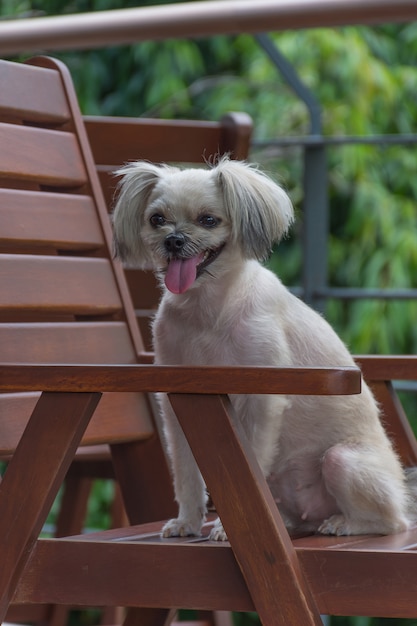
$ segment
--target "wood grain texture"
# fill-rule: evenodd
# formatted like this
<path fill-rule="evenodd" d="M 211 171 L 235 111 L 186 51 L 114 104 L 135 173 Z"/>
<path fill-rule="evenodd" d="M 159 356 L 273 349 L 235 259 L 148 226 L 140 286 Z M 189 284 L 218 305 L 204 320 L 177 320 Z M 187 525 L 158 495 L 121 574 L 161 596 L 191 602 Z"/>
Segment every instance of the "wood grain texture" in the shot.
<path fill-rule="evenodd" d="M 257 611 L 263 624 L 272 624 L 278 614 L 283 624 L 295 626 L 299 624 L 321 626 L 322 622 L 315 601 L 305 580 L 283 522 L 254 454 L 237 419 L 233 419 L 233 414 L 229 399 L 219 396 L 186 396 L 171 393 L 170 400 L 202 473 L 233 549 L 235 556 L 249 589 Z M 216 462 L 212 459 L 215 450 Z"/>
<path fill-rule="evenodd" d="M 290 368 L 256 367 L 207 367 L 136 365 L 131 366 L 115 365 L 40 365 L 0 364 L 0 391 L 61 391 L 84 392 L 100 390 L 105 391 L 121 391 L 172 392 L 210 394 L 239 394 L 248 393 L 265 394 L 340 395 L 360 392 L 360 372 L 355 368 Z"/>
<path fill-rule="evenodd" d="M 200 163 L 219 154 L 230 153 L 233 158 L 243 159 L 247 157 L 252 129 L 252 119 L 245 113 L 226 114 L 219 122 L 191 120 L 165 120 L 137 118 L 123 118 L 99 116 L 85 116 L 84 121 L 96 165 L 114 168 L 131 160 L 144 159 L 156 162 Z"/>
<path fill-rule="evenodd" d="M 417 355 L 359 355 L 355 357 L 355 361 L 361 369 L 366 380 L 417 380 Z"/>
<path fill-rule="evenodd" d="M 136 359 L 135 351 L 126 322 L 98 321 L 77 321 L 63 322 L 46 320 L 46 322 L 17 322 L 0 324 L 0 349 L 1 358 L 6 362 L 35 363 L 39 364 L 44 363 L 105 363 L 124 364 L 135 363 Z"/>
<path fill-rule="evenodd" d="M 41 68 L 33 69 L 24 64 L 14 65 L 7 61 L 0 60 L 0 85 L 0 113 L 30 122 L 62 124 L 68 122 L 70 117 L 67 103 L 58 72 Z"/>
<path fill-rule="evenodd" d="M 37 247 L 49 245 L 53 249 L 86 250 L 94 250 L 103 246 L 103 239 L 93 200 L 90 196 L 60 193 L 4 189 L 0 189 L 0 245 L 18 246 L 23 245 Z"/>
<path fill-rule="evenodd" d="M 0 485 L 0 502 L 7 503 L 0 516 L 1 556 L 2 566 L 0 570 L 0 621 L 3 621 L 9 604 L 14 594 L 14 588 L 18 581 L 27 559 L 40 532 L 81 439 L 83 433 L 100 398 L 100 394 L 43 394 L 39 400 L 19 445 L 9 464 L 8 469 Z"/>
<path fill-rule="evenodd" d="M 0 151 L 0 170 L 3 176 L 11 179 L 29 181 L 54 187 L 82 187 L 87 180 L 77 142 L 72 134 L 48 129 L 25 127 L 12 124 L 1 124 L 0 129 L 0 144 L 3 146 L 7 145 L 9 149 Z"/>
<path fill-rule="evenodd" d="M 53 313 L 80 315 L 103 316 L 115 314 L 121 310 L 122 306 L 110 262 L 106 259 L 43 256 L 39 255 L 9 255 L 5 254 L 0 257 L 0 311 L 17 311 L 23 309 L 27 312 L 33 310 L 39 312 L 44 310 Z"/>

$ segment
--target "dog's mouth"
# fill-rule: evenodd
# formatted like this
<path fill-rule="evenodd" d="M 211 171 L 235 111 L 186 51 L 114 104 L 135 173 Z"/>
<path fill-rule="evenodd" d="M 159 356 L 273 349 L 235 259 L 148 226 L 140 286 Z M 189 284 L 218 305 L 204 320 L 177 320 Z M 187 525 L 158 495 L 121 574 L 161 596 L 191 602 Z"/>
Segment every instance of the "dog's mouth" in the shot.
<path fill-rule="evenodd" d="M 195 281 L 219 255 L 224 248 L 224 244 L 215 250 L 211 249 L 192 257 L 187 258 L 181 257 L 171 257 L 168 262 L 165 277 L 165 284 L 169 291 L 175 294 L 181 294 L 187 291 Z"/>

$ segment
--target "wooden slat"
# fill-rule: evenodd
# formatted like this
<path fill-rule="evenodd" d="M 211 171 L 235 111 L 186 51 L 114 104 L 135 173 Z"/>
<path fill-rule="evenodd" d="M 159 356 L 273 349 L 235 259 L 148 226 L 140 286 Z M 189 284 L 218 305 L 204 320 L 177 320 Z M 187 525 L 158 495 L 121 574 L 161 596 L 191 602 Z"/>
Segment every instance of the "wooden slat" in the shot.
<path fill-rule="evenodd" d="M 81 155 L 75 137 L 69 133 L 44 129 L 20 126 L 12 124 L 0 124 L 0 146 L 7 146 L 7 150 L 0 150 L 0 176 L 4 178 L 31 181 L 41 184 L 58 187 L 79 187 L 85 184 L 86 176 Z"/>
<path fill-rule="evenodd" d="M 30 324 L 4 324 L 0 326 L 0 360 L 8 362 L 41 363 L 134 363 L 136 358 L 127 326 L 124 322 L 76 322 L 78 323 Z"/>
<path fill-rule="evenodd" d="M 297 554 L 321 611 L 326 614 L 345 615 L 380 616 L 396 618 L 415 618 L 416 611 L 417 579 L 417 554 L 414 548 L 410 550 L 396 547 L 396 536 L 389 536 L 384 549 L 373 548 L 373 541 L 369 540 L 368 548 L 364 549 L 358 544 L 347 542 L 343 545 L 343 539 L 339 538 L 339 547 L 326 549 L 318 542 L 316 547 L 303 548 L 302 543 L 295 542 Z"/>
<path fill-rule="evenodd" d="M 161 120 L 125 118 L 86 117 L 85 122 L 87 131 L 96 163 L 102 165 L 120 165 L 130 160 L 144 159 L 156 162 L 163 160 L 167 162 L 171 161 L 186 162 L 203 162 L 204 157 L 208 158 L 218 153 L 221 148 L 221 128 L 217 122 L 189 122 L 185 120 Z"/>
<path fill-rule="evenodd" d="M 82 445 L 87 446 L 108 443 L 116 443 L 143 439 L 151 436 L 154 432 L 147 400 L 142 394 L 114 394 L 104 394 L 82 440 Z M 31 414 L 39 397 L 40 393 L 29 393 L 27 394 L 0 394 L 0 452 L 1 456 L 11 454 L 16 447 Z"/>
<path fill-rule="evenodd" d="M 109 261 L 105 259 L 3 254 L 0 258 L 0 311 L 16 311 L 20 309 L 61 313 L 72 313 L 80 315 L 105 315 L 112 314 L 120 310 L 121 304 Z"/>
<path fill-rule="evenodd" d="M 199 582 L 215 597 L 219 607 L 252 610 L 248 594 L 234 560 L 233 553 L 228 543 L 217 543 L 214 550 L 211 542 L 192 539 L 164 541 L 158 538 L 161 523 L 122 530 L 104 532 L 66 540 L 63 548 L 66 558 L 61 567 L 54 547 L 50 541 L 44 540 L 38 543 L 18 588 L 16 599 L 30 601 L 34 594 L 44 589 L 46 601 L 48 586 L 63 594 L 66 602 L 81 602 L 88 585 L 92 588 L 97 582 L 96 601 L 108 602 L 106 591 L 110 593 L 109 585 L 115 584 L 114 577 L 104 576 L 106 558 L 121 573 L 131 572 L 131 577 L 127 576 L 113 586 L 111 591 L 127 602 L 140 602 L 149 597 L 147 584 L 153 585 L 155 572 L 160 572 L 159 586 L 160 596 L 155 592 L 152 598 L 159 606 L 171 599 L 176 607 L 183 600 L 194 600 L 197 609 L 198 597 L 194 585 Z M 417 590 L 417 561 L 416 556 L 417 530 L 386 537 L 309 537 L 293 541 L 296 552 L 321 612 L 336 615 L 381 615 L 408 618 L 415 616 L 415 601 Z M 102 539 L 102 544 L 87 547 L 88 560 L 97 564 L 92 568 L 86 568 L 82 543 Z M 48 579 L 48 572 L 53 570 L 58 576 L 51 585 Z M 222 589 L 230 595 L 230 603 L 224 606 Z M 172 584 L 163 585 L 162 577 L 170 573 Z M 65 584 L 70 576 L 74 587 Z M 112 546 L 112 538 L 118 547 L 116 552 Z M 38 567 L 45 572 L 39 579 Z M 387 567 L 387 552 L 390 548 L 389 565 Z M 163 556 L 168 559 L 164 567 L 162 562 Z M 36 583 L 35 593 L 30 587 Z M 278 596 L 281 591 L 273 586 Z M 120 551 L 121 539 L 124 545 Z"/>
<path fill-rule="evenodd" d="M 363 372 L 365 379 L 372 381 L 381 380 L 417 380 L 417 355 L 403 355 L 399 356 L 389 355 L 357 355 L 354 359 Z"/>
<path fill-rule="evenodd" d="M 230 153 L 232 158 L 243 159 L 247 158 L 253 125 L 250 117 L 245 113 L 228 113 L 218 122 L 191 120 L 166 120 L 146 118 L 129 118 L 97 116 L 85 116 L 84 120 L 95 162 L 100 175 L 104 178 L 109 175 L 119 166 L 130 160 L 144 159 L 159 162 L 201 163 L 219 154 Z"/>
<path fill-rule="evenodd" d="M 23 64 L 17 65 L 0 59 L 1 80 L 0 85 L 0 116 L 5 110 L 8 115 L 13 115 L 22 120 L 49 123 L 65 123 L 69 118 L 69 111 L 58 72 L 52 70 L 40 68 L 34 69 Z"/>
<path fill-rule="evenodd" d="M 0 189 L 0 244 L 43 246 L 47 244 L 59 249 L 94 249 L 103 245 L 103 236 L 96 213 L 94 203 L 90 196 L 6 189 Z"/>
<path fill-rule="evenodd" d="M 199 541 L 187 542 L 184 546 L 172 541 L 160 541 L 157 537 L 146 545 L 135 542 L 101 542 L 95 545 L 83 540 L 79 542 L 70 540 L 60 543 L 58 552 L 49 540 L 40 540 L 36 546 L 13 601 L 30 602 L 36 598 L 37 602 L 49 601 L 77 605 L 109 606 L 116 597 L 122 606 L 133 606 L 207 608 L 208 602 L 220 610 L 254 610 L 254 606 L 235 560 L 232 550 L 228 544 L 213 544 Z M 109 575 L 109 563 L 113 572 L 117 572 L 117 576 Z"/>
<path fill-rule="evenodd" d="M 156 311 L 158 303 L 161 298 L 161 289 L 158 285 L 158 281 L 153 272 L 126 268 L 125 271 L 125 275 L 129 288 L 133 303 L 135 308 L 152 310 L 154 312 Z"/>
<path fill-rule="evenodd" d="M 196 366 L 116 365 L 25 365 L 13 364 L 0 364 L 0 391 L 69 391 L 73 392 L 108 391 L 136 391 L 205 394 L 252 394 L 338 395 L 360 393 L 360 371 L 350 367 L 330 368 L 221 367 Z M 46 363 L 47 354 L 42 361 Z"/>

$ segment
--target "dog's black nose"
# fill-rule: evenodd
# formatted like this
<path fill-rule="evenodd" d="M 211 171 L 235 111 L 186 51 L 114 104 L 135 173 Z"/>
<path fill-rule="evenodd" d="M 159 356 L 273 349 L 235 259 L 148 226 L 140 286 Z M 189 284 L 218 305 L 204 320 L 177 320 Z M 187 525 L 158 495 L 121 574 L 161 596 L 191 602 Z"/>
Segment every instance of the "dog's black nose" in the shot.
<path fill-rule="evenodd" d="M 165 239 L 165 247 L 167 251 L 173 253 L 178 252 L 182 249 L 186 242 L 185 236 L 180 233 L 172 234 L 168 235 Z"/>

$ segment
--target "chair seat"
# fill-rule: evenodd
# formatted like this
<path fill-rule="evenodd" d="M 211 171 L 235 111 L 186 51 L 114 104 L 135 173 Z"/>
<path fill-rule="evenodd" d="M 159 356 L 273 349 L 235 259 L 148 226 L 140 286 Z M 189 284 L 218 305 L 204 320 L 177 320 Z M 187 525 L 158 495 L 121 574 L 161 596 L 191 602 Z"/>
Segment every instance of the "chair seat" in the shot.
<path fill-rule="evenodd" d="M 200 609 L 251 611 L 255 608 L 229 543 L 209 541 L 208 536 L 213 521 L 209 521 L 204 527 L 202 537 L 193 537 L 162 539 L 161 535 L 162 521 L 119 529 L 92 533 L 55 540 L 38 540 L 36 547 L 28 563 L 14 599 L 18 603 L 55 601 L 50 592 L 49 572 L 53 571 L 54 587 L 57 592 L 56 603 L 103 606 L 113 603 L 116 596 L 122 606 L 143 606 Z M 211 606 L 207 607 L 207 592 L 212 596 Z M 47 595 L 42 598 L 43 589 Z"/>
<path fill-rule="evenodd" d="M 26 568 L 14 600 L 22 603 L 42 600 L 42 589 L 48 589 L 48 571 L 54 571 L 54 587 L 59 595 L 54 601 L 76 605 L 90 602 L 105 606 L 110 598 L 116 596 L 127 606 L 180 607 L 186 605 L 193 609 L 205 609 L 208 592 L 212 599 L 211 607 L 220 610 L 251 611 L 255 608 L 229 542 L 212 542 L 208 537 L 214 518 L 212 514 L 204 526 L 202 537 L 193 537 L 162 539 L 160 533 L 163 522 L 157 522 L 120 529 L 98 532 L 56 540 L 39 540 Z M 310 535 L 293 539 L 293 544 L 321 614 L 378 616 L 380 597 L 384 596 L 384 616 L 410 618 L 415 612 L 415 601 L 417 590 L 417 525 L 409 531 L 389 536 L 370 535 L 341 537 Z M 393 611 L 387 613 L 387 596 Z M 362 588 L 369 583 L 368 594 Z M 389 568 L 387 568 L 387 552 L 389 552 Z M 49 591 L 44 601 L 51 598 Z M 71 586 L 65 583 L 71 577 Z M 110 576 L 108 563 L 112 564 Z M 56 560 L 59 555 L 62 566 Z"/>
<path fill-rule="evenodd" d="M 299 559 L 319 608 L 322 614 L 374 616 L 411 618 L 416 615 L 417 579 L 417 525 L 408 531 L 388 536 L 375 535 L 339 537 L 329 536 L 310 536 L 297 539 L 293 542 Z"/>

